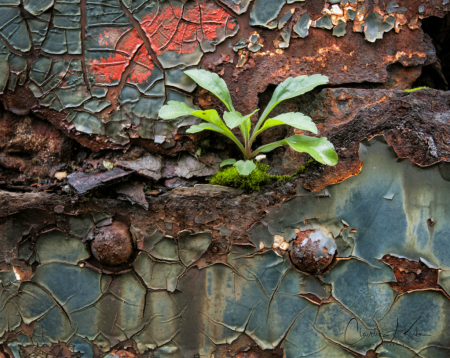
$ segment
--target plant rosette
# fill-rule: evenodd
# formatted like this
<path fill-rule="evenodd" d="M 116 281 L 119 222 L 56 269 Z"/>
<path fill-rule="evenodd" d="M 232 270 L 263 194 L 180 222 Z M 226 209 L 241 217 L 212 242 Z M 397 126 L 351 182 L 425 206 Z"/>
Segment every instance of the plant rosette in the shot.
<path fill-rule="evenodd" d="M 261 133 L 270 128 L 281 125 L 288 125 L 297 129 L 310 132 L 317 135 L 318 130 L 311 118 L 299 112 L 291 112 L 282 114 L 272 118 L 269 115 L 276 106 L 282 101 L 296 97 L 328 82 L 328 77 L 318 74 L 308 76 L 290 77 L 278 85 L 268 105 L 252 129 L 251 117 L 257 113 L 259 109 L 247 115 L 243 115 L 234 109 L 229 91 L 224 80 L 216 74 L 208 71 L 192 69 L 184 73 L 203 88 L 209 91 L 222 101 L 228 110 L 224 112 L 223 121 L 215 110 L 200 110 L 187 106 L 184 102 L 170 101 L 159 110 L 159 117 L 166 120 L 190 115 L 200 118 L 206 122 L 196 125 L 192 125 L 186 133 L 195 133 L 207 130 L 219 133 L 230 139 L 240 149 L 244 160 L 228 159 L 221 163 L 221 167 L 233 164 L 241 175 L 247 176 L 257 167 L 253 160 L 262 153 L 267 153 L 281 146 L 288 145 L 295 151 L 307 153 L 320 163 L 332 166 L 336 165 L 338 160 L 333 144 L 324 137 L 315 137 L 304 135 L 294 135 L 279 141 L 267 144 L 253 150 L 252 147 L 255 140 Z M 244 139 L 243 143 L 230 131 L 238 126 Z"/>

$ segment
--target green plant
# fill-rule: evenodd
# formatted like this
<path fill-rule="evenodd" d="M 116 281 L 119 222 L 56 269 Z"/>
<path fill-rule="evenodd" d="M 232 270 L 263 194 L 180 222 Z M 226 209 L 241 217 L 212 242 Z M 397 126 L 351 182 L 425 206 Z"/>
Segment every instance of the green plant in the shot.
<path fill-rule="evenodd" d="M 224 122 L 215 110 L 197 110 L 189 107 L 184 103 L 170 100 L 159 112 L 159 116 L 164 119 L 173 119 L 183 116 L 192 115 L 202 119 L 207 122 L 191 126 L 186 132 L 195 133 L 205 130 L 215 131 L 231 139 L 242 152 L 244 160 L 227 159 L 221 165 L 234 165 L 241 175 L 248 175 L 256 168 L 256 164 L 251 160 L 261 153 L 267 153 L 281 146 L 288 145 L 296 151 L 309 153 L 315 160 L 327 165 L 336 165 L 338 158 L 333 146 L 325 137 L 320 138 L 301 135 L 296 135 L 259 147 L 252 151 L 252 145 L 259 134 L 272 127 L 280 125 L 289 125 L 295 128 L 311 132 L 317 135 L 317 128 L 310 118 L 301 113 L 285 113 L 272 118 L 268 118 L 269 114 L 280 102 L 303 94 L 315 88 L 328 82 L 328 77 L 317 74 L 310 76 L 301 76 L 294 78 L 289 78 L 277 86 L 272 98 L 251 133 L 251 118 L 259 109 L 245 116 L 235 110 L 232 103 L 230 94 L 224 80 L 214 73 L 203 70 L 189 70 L 184 73 L 200 86 L 211 92 L 222 101 L 228 110 L 223 115 Z M 245 143 L 241 143 L 230 130 L 239 127 Z"/>
<path fill-rule="evenodd" d="M 429 87 L 423 86 L 424 87 L 420 87 L 409 89 L 405 89 L 404 92 L 408 92 L 409 93 L 420 90 L 425 89 L 430 89 Z"/>

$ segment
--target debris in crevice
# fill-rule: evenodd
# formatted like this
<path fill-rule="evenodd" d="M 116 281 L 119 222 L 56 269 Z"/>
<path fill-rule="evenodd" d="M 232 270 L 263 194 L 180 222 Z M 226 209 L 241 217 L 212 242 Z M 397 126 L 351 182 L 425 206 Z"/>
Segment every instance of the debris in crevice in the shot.
<path fill-rule="evenodd" d="M 126 200 L 132 203 L 132 204 L 136 204 L 142 207 L 146 210 L 149 210 L 149 205 L 145 197 L 144 188 L 145 190 L 145 185 L 141 183 L 137 182 L 130 182 L 124 184 L 117 189 L 118 199 L 121 200 Z"/>
<path fill-rule="evenodd" d="M 161 172 L 163 168 L 163 160 L 159 156 L 148 153 L 143 156 L 134 160 L 122 160 L 115 162 L 115 165 L 119 166 L 119 167 L 134 171 L 135 173 L 151 179 L 158 180 L 162 178 Z"/>
<path fill-rule="evenodd" d="M 84 194 L 89 191 L 106 185 L 110 185 L 117 182 L 122 180 L 130 175 L 134 172 L 126 171 L 119 168 L 115 168 L 111 170 L 104 172 L 97 170 L 90 173 L 79 172 L 68 175 L 68 183 L 76 190 L 78 194 Z"/>

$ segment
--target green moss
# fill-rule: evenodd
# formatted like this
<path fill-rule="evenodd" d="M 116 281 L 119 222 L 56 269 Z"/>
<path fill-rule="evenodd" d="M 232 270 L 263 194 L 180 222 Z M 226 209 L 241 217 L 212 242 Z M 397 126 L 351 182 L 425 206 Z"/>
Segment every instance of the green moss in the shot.
<path fill-rule="evenodd" d="M 425 86 L 423 87 L 419 87 L 411 89 L 407 89 L 403 91 L 410 93 L 411 92 L 412 92 L 423 89 L 430 89 L 430 88 Z"/>
<path fill-rule="evenodd" d="M 303 166 L 299 167 L 296 171 L 292 176 L 293 177 L 297 175 L 305 173 L 311 166 L 314 161 L 314 159 L 310 158 Z"/>
<path fill-rule="evenodd" d="M 283 182 L 291 180 L 294 176 L 306 172 L 313 161 L 311 158 L 305 165 L 300 167 L 293 175 L 272 175 L 266 172 L 270 166 L 260 163 L 256 163 L 256 169 L 248 176 L 243 176 L 239 174 L 236 168 L 232 166 L 218 172 L 210 179 L 209 184 L 214 185 L 218 185 L 232 187 L 244 190 L 247 194 L 255 191 L 259 191 L 261 186 L 273 183 L 279 181 Z"/>

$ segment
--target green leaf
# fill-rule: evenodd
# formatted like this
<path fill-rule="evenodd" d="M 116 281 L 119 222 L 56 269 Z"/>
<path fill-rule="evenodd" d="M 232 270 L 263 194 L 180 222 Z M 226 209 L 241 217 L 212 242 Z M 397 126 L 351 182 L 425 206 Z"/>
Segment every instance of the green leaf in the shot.
<path fill-rule="evenodd" d="M 317 128 L 313 121 L 312 121 L 310 117 L 306 116 L 300 113 L 289 112 L 291 113 L 286 113 L 269 119 L 265 121 L 263 126 L 259 132 L 261 132 L 271 127 L 282 125 L 286 124 L 298 129 L 309 131 L 317 135 Z"/>
<path fill-rule="evenodd" d="M 195 109 L 188 107 L 185 103 L 176 101 L 170 101 L 165 105 L 163 106 L 159 112 L 159 117 L 163 119 L 174 119 L 183 116 L 192 115 L 202 119 L 208 122 L 213 123 L 220 127 L 225 126 L 222 120 L 218 114 L 216 110 L 206 110 L 204 111 Z"/>
<path fill-rule="evenodd" d="M 220 133 L 226 136 L 234 142 L 239 148 L 243 153 L 245 150 L 242 145 L 239 141 L 223 122 L 216 110 L 207 110 L 203 111 L 196 111 L 191 114 L 213 124 L 221 130 Z M 208 130 L 214 130 L 210 129 Z M 187 132 L 190 133 L 192 132 Z"/>
<path fill-rule="evenodd" d="M 223 115 L 226 125 L 231 129 L 237 127 L 242 124 L 242 123 L 248 119 L 250 119 L 252 115 L 256 113 L 256 112 L 260 110 L 258 109 L 253 112 L 252 113 L 245 116 L 242 116 L 242 114 L 236 111 L 226 112 L 224 112 L 224 117 Z"/>
<path fill-rule="evenodd" d="M 220 168 L 221 167 L 229 165 L 234 165 L 236 163 L 236 159 L 230 158 L 225 160 L 220 164 Z"/>
<path fill-rule="evenodd" d="M 226 127 L 216 110 L 205 110 L 203 111 L 199 110 L 191 113 L 191 115 L 195 116 L 202 119 L 206 121 L 214 124 L 223 129 L 226 129 Z"/>
<path fill-rule="evenodd" d="M 237 169 L 240 175 L 247 176 L 256 168 L 256 165 L 253 161 L 249 160 L 245 160 L 247 161 L 239 160 L 241 161 L 237 161 L 234 165 Z"/>
<path fill-rule="evenodd" d="M 239 127 L 242 133 L 246 143 L 248 142 L 250 135 L 251 126 L 251 122 L 250 118 L 246 118 L 239 126 Z"/>
<path fill-rule="evenodd" d="M 111 162 L 103 160 L 103 166 L 109 171 L 113 169 L 114 168 L 114 164 Z"/>
<path fill-rule="evenodd" d="M 192 69 L 183 72 L 188 76 L 198 84 L 198 85 L 211 92 L 217 97 L 225 104 L 229 111 L 234 111 L 234 108 L 232 104 L 231 97 L 226 84 L 224 80 L 216 74 L 214 73 L 203 70 Z"/>
<path fill-rule="evenodd" d="M 312 137 L 301 135 L 297 135 L 286 138 L 285 142 L 295 150 L 299 152 L 305 152 L 309 154 L 317 161 L 323 164 L 333 166 L 337 164 L 338 158 L 334 148 L 333 144 L 324 137 L 320 138 Z"/>
<path fill-rule="evenodd" d="M 192 113 L 198 111 L 195 109 L 191 108 L 184 103 L 182 102 L 174 101 L 170 101 L 160 109 L 158 116 L 163 119 L 174 119 L 183 116 L 192 115 Z"/>
<path fill-rule="evenodd" d="M 213 131 L 226 135 L 226 133 L 219 127 L 214 124 L 210 123 L 202 123 L 198 125 L 193 125 L 185 131 L 187 132 L 185 133 L 197 133 L 205 130 L 209 130 Z"/>
<path fill-rule="evenodd" d="M 255 133 L 260 127 L 264 120 L 277 104 L 285 100 L 296 97 L 305 93 L 311 90 L 320 85 L 326 84 L 328 81 L 328 77 L 319 74 L 315 74 L 310 76 L 305 75 L 294 78 L 290 77 L 280 84 L 275 90 L 271 100 L 267 106 L 259 121 L 255 129 Z"/>
<path fill-rule="evenodd" d="M 286 139 L 282 140 L 265 145 L 262 146 L 255 150 L 252 154 L 252 158 L 256 157 L 259 153 L 267 153 L 277 148 L 287 144 Z"/>

